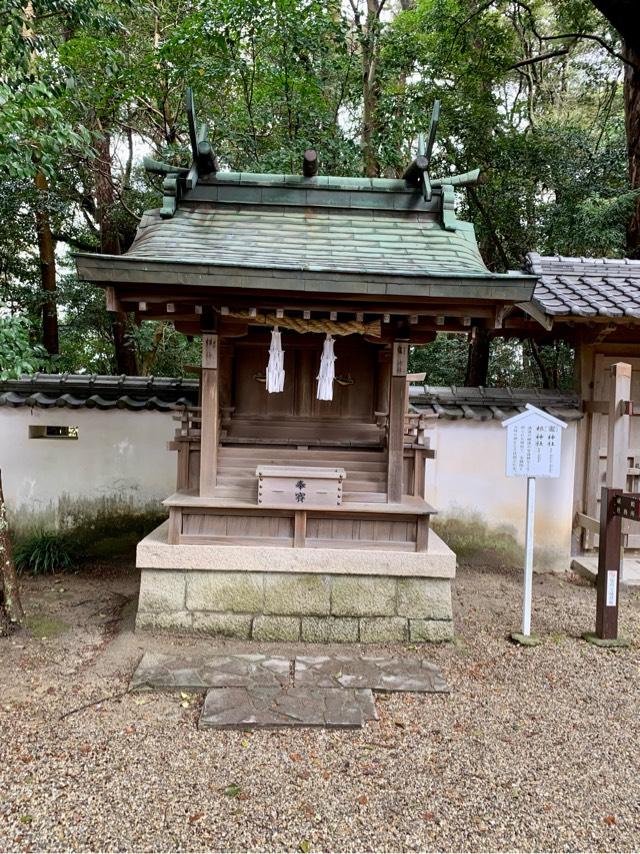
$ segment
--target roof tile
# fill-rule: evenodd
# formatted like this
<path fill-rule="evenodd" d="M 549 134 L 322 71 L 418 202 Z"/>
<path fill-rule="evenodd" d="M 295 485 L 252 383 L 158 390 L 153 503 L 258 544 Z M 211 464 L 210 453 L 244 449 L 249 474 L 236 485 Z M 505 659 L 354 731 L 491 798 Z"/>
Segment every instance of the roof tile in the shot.
<path fill-rule="evenodd" d="M 556 317 L 565 315 L 592 317 L 599 316 L 615 318 L 640 317 L 640 261 L 630 259 L 580 258 L 557 256 L 541 256 L 536 253 L 529 253 L 525 265 L 526 271 L 541 276 L 535 288 L 533 302 L 548 315 Z"/>
<path fill-rule="evenodd" d="M 447 420 L 468 420 L 483 421 L 491 419 L 503 420 L 524 410 L 527 403 L 532 403 L 541 409 L 566 421 L 581 420 L 582 414 L 579 397 L 574 392 L 557 390 L 468 387 L 444 387 L 411 385 L 409 390 L 411 406 L 421 412 Z"/>

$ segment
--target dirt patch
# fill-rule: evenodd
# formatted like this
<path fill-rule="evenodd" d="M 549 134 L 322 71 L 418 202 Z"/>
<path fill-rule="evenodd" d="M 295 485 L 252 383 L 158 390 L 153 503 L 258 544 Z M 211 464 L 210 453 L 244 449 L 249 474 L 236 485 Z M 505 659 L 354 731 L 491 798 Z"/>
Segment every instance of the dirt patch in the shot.
<path fill-rule="evenodd" d="M 452 688 L 450 696 L 381 695 L 377 701 L 380 720 L 357 731 L 200 732 L 196 726 L 203 697 L 197 694 L 127 694 L 129 678 L 144 651 L 319 651 L 311 645 L 267 645 L 133 633 L 138 578 L 132 563 L 124 561 L 100 564 L 78 574 L 24 580 L 26 613 L 64 623 L 68 628 L 57 636 L 35 637 L 27 628 L 0 642 L 0 850 L 483 850 L 576 850 L 631 851 L 640 849 L 637 715 L 640 704 L 639 664 L 640 594 L 621 592 L 621 631 L 634 643 L 628 650 L 598 650 L 579 639 L 595 622 L 595 593 L 591 587 L 567 577 L 534 577 L 533 626 L 544 642 L 533 650 L 514 646 L 506 639 L 520 622 L 521 572 L 495 567 L 462 566 L 454 587 L 456 643 L 429 647 L 385 647 L 380 650 L 409 656 L 426 655 L 439 665 Z"/>

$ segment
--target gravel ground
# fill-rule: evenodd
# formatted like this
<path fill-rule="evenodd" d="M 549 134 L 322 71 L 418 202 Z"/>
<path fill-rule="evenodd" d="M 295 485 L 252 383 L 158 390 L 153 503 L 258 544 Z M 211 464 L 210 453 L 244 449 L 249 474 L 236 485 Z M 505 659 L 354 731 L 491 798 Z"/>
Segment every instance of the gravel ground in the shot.
<path fill-rule="evenodd" d="M 631 851 L 640 849 L 640 686 L 639 681 L 640 593 L 621 593 L 622 632 L 637 643 L 622 652 L 596 649 L 578 638 L 594 625 L 595 591 L 576 579 L 541 576 L 534 581 L 534 626 L 545 642 L 534 650 L 512 646 L 505 637 L 519 622 L 521 587 L 517 571 L 479 566 L 461 566 L 455 586 L 457 643 L 426 648 L 426 654 L 440 665 L 453 690 L 450 695 L 378 695 L 379 720 L 358 731 L 285 730 L 248 733 L 196 730 L 202 697 L 165 694 L 123 694 L 143 650 L 230 649 L 232 644 L 132 634 L 137 582 L 134 568 L 122 562 L 79 574 L 27 581 L 23 593 L 34 628 L 0 640 L 0 850 L 186 851 L 211 850 L 576 850 Z M 282 652 L 292 648 L 264 644 L 253 648 Z M 423 651 L 407 646 L 401 652 L 412 657 Z M 77 711 L 79 706 L 112 697 Z"/>

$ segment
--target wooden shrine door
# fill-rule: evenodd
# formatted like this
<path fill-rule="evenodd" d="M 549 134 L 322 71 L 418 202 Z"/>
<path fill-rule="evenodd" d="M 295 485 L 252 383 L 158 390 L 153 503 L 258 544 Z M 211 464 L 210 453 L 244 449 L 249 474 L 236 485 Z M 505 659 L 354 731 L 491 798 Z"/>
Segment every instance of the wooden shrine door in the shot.
<path fill-rule="evenodd" d="M 607 462 L 608 414 L 592 413 L 587 452 L 587 466 L 585 490 L 586 500 L 586 515 L 600 519 L 600 497 L 601 487 L 605 485 Z M 595 354 L 593 401 L 609 401 L 611 385 L 610 366 L 616 363 L 623 362 L 632 366 L 631 399 L 640 402 L 640 357 L 629 357 L 618 355 Z M 630 439 L 628 453 L 628 475 L 625 490 L 631 492 L 640 492 L 640 417 L 631 417 L 630 422 Z M 637 525 L 632 525 L 628 522 L 623 522 L 623 532 L 626 533 L 625 544 L 626 548 L 640 548 L 640 532 Z M 597 548 L 598 536 L 585 531 L 585 548 Z"/>
<path fill-rule="evenodd" d="M 323 440 L 334 446 L 380 447 L 384 438 L 374 415 L 377 385 L 379 348 L 355 336 L 337 339 L 335 343 L 335 364 L 336 378 L 333 388 L 333 401 L 316 400 L 316 385 L 324 336 L 315 334 L 300 335 L 294 332 L 283 336 L 285 381 L 283 393 L 267 394 L 264 380 L 268 357 L 269 337 L 254 333 L 253 337 L 237 342 L 234 348 L 232 395 L 233 413 L 226 426 L 225 443 L 253 440 L 259 443 L 274 443 L 279 439 L 288 444 L 323 444 Z"/>

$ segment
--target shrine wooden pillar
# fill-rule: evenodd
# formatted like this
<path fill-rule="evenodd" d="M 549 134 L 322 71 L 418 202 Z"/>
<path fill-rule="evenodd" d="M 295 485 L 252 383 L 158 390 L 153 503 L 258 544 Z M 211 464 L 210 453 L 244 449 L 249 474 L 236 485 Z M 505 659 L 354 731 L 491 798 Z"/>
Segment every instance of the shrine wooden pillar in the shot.
<path fill-rule="evenodd" d="M 392 346 L 391 363 L 391 378 L 389 386 L 388 456 L 387 479 L 387 503 L 398 503 L 402 501 L 403 487 L 403 475 L 404 425 L 406 389 L 406 377 L 408 369 L 408 361 L 409 341 L 394 341 Z"/>
<path fill-rule="evenodd" d="M 217 456 L 219 437 L 219 338 L 217 333 L 203 332 L 202 337 L 201 409 L 200 440 L 200 469 L 199 494 L 203 497 L 209 497 L 213 496 L 216 484 L 217 470 Z"/>

